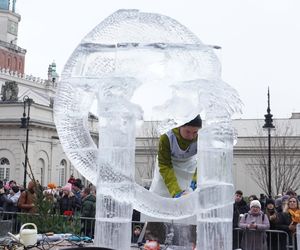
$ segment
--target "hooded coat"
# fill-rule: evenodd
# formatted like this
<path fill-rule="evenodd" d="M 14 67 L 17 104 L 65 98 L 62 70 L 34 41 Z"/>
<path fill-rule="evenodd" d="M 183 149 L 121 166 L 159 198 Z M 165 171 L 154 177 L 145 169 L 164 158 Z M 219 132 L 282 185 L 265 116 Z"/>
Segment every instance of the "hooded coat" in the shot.
<path fill-rule="evenodd" d="M 250 209 L 250 211 L 242 217 L 239 223 L 239 227 L 245 230 L 243 234 L 242 241 L 241 245 L 243 250 L 267 250 L 267 239 L 265 230 L 269 229 L 270 226 L 268 218 L 261 210 L 259 214 L 252 214 Z M 257 229 L 248 229 L 248 225 L 252 223 L 254 223 L 257 225 Z"/>
<path fill-rule="evenodd" d="M 96 208 L 96 198 L 94 195 L 90 194 L 89 193 L 82 201 L 82 206 L 81 215 L 82 217 L 86 217 L 95 218 Z M 92 238 L 94 237 L 94 233 L 95 221 L 94 219 L 83 219 L 82 222 L 83 227 L 82 230 L 83 235 L 84 235 L 88 236 Z"/>
<path fill-rule="evenodd" d="M 18 201 L 21 194 L 21 192 L 19 191 L 16 193 L 10 194 L 5 197 L 5 203 L 4 210 L 8 212 L 18 212 L 19 208 L 18 210 Z"/>
<path fill-rule="evenodd" d="M 64 195 L 60 198 L 59 203 L 60 212 L 62 215 L 66 212 L 64 211 L 73 211 L 71 212 L 75 213 L 76 205 L 75 201 L 75 197 L 73 193 L 71 192 L 70 191 L 69 195 Z"/>
<path fill-rule="evenodd" d="M 237 228 L 238 226 L 240 215 L 243 214 L 247 213 L 249 210 L 249 208 L 245 200 L 243 198 L 240 202 L 236 202 L 234 203 L 233 220 L 233 228 Z"/>
<path fill-rule="evenodd" d="M 18 206 L 20 210 L 21 208 L 21 212 L 28 213 L 36 213 L 37 211 L 37 209 L 35 205 L 34 205 L 36 201 L 36 195 L 33 191 L 27 190 L 26 190 L 21 193 L 21 194 L 18 201 Z"/>
<path fill-rule="evenodd" d="M 84 217 L 89 217 L 93 218 L 95 217 L 96 205 L 96 199 L 94 195 L 90 194 L 83 199 L 82 204 L 81 216 Z"/>

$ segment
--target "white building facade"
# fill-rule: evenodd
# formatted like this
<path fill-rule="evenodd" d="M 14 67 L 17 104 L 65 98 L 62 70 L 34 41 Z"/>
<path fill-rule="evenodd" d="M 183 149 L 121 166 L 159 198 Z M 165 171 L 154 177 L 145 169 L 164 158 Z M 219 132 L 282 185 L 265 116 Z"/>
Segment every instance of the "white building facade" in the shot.
<path fill-rule="evenodd" d="M 28 142 L 28 162 L 27 169 L 30 175 L 30 167 L 35 177 L 43 186 L 47 186 L 48 183 L 53 182 L 61 186 L 65 184 L 72 173 L 77 177 L 81 177 L 74 169 L 65 154 L 62 148 L 57 135 L 53 119 L 53 111 L 52 107 L 43 105 L 37 103 L 33 103 L 30 108 L 30 120 Z M 16 180 L 19 184 L 23 184 L 24 176 L 25 151 L 26 145 L 26 137 L 27 129 L 20 128 L 24 109 L 22 101 L 10 102 L 0 102 L 0 180 Z M 91 133 L 94 134 L 95 142 L 97 142 L 96 129 L 97 131 L 97 119 L 93 117 L 90 118 Z M 28 175 L 27 184 L 30 179 Z"/>

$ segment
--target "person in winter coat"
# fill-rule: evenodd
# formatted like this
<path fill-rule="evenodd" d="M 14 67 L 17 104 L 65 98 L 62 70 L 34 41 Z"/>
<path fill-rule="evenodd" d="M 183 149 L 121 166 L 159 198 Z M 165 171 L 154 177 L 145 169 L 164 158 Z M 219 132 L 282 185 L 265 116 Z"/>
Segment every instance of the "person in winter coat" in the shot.
<path fill-rule="evenodd" d="M 290 242 L 292 242 L 292 237 L 295 235 L 296 231 L 296 227 L 299 222 L 300 224 L 300 210 L 299 203 L 296 197 L 292 197 L 288 198 L 287 203 L 283 209 L 283 212 L 279 213 L 279 219 L 277 227 L 278 230 L 282 230 L 288 233 L 290 237 Z M 286 237 L 281 237 L 281 244 L 283 250 L 285 246 L 286 248 Z"/>
<path fill-rule="evenodd" d="M 82 193 L 82 204 L 81 217 L 95 218 L 96 208 L 96 198 L 91 192 L 90 188 L 85 188 Z M 91 219 L 83 219 L 83 228 L 82 233 L 83 231 L 84 235 L 91 237 L 92 239 L 94 235 L 94 231 L 95 221 Z"/>
<path fill-rule="evenodd" d="M 73 175 L 72 173 L 68 181 L 68 183 L 71 183 L 73 185 L 76 180 Z"/>
<path fill-rule="evenodd" d="M 75 196 L 72 192 L 72 184 L 68 183 L 62 188 L 63 193 L 61 198 L 59 199 L 59 203 L 60 213 L 63 215 L 72 215 L 75 213 L 76 205 Z"/>
<path fill-rule="evenodd" d="M 140 236 L 142 230 L 140 225 L 135 225 L 137 226 L 134 226 L 132 234 L 132 242 L 134 243 L 138 243 L 138 240 Z"/>
<path fill-rule="evenodd" d="M 6 196 L 5 201 L 4 210 L 8 212 L 18 212 L 18 201 L 21 194 L 19 187 L 15 186 L 13 186 L 10 190 L 8 195 Z"/>
<path fill-rule="evenodd" d="M 88 217 L 95 218 L 96 208 L 96 197 L 90 193 L 90 188 L 85 188 L 82 193 L 82 205 L 81 216 L 84 217 Z"/>
<path fill-rule="evenodd" d="M 233 220 L 233 228 L 237 228 L 238 226 L 240 215 L 243 214 L 247 213 L 249 210 L 249 208 L 246 202 L 243 198 L 243 193 L 241 190 L 237 190 L 235 193 L 234 213 Z"/>
<path fill-rule="evenodd" d="M 279 221 L 279 216 L 276 210 L 275 205 L 275 201 L 272 199 L 268 199 L 270 198 L 266 199 L 265 209 L 265 213 L 268 217 L 270 224 L 270 228 L 271 230 L 275 230 L 277 229 L 278 219 Z"/>
<path fill-rule="evenodd" d="M 3 211 L 4 209 L 3 207 L 5 203 L 5 190 L 3 185 L 3 181 L 1 179 L 0 181 L 0 211 Z"/>
<path fill-rule="evenodd" d="M 272 199 L 267 198 L 266 200 L 265 207 L 265 214 L 268 218 L 270 223 L 270 229 L 273 230 L 277 230 L 278 220 L 279 222 L 279 216 L 277 211 L 276 210 L 275 205 L 275 201 Z M 276 233 L 272 234 L 268 234 L 268 249 L 276 250 L 280 248 L 278 248 L 278 243 L 280 240 L 279 235 Z"/>
<path fill-rule="evenodd" d="M 285 195 L 281 197 L 280 198 L 275 200 L 275 207 L 278 213 L 282 213 L 285 207 L 287 206 L 288 200 L 291 197 L 287 195 Z"/>
<path fill-rule="evenodd" d="M 36 193 L 35 191 L 37 187 L 37 185 L 34 181 L 30 181 L 28 184 L 28 186 L 27 190 L 23 191 L 20 196 L 18 203 L 18 206 L 20 210 L 21 208 L 21 212 L 28 213 L 34 213 L 38 212 L 37 209 L 35 202 L 36 204 Z"/>
<path fill-rule="evenodd" d="M 21 193 L 18 186 L 12 186 L 9 190 L 9 194 L 3 196 L 4 202 L 3 206 L 3 210 L 7 212 L 18 212 L 19 210 L 18 205 L 18 201 L 21 194 Z M 3 219 L 7 219 L 9 220 L 14 218 L 15 220 L 16 218 L 16 214 L 6 214 L 3 218 Z"/>
<path fill-rule="evenodd" d="M 237 190 L 235 193 L 235 198 L 234 196 L 235 202 L 233 206 L 233 229 L 236 228 L 238 228 L 238 224 L 240 219 L 240 215 L 242 215 L 248 212 L 249 210 L 249 208 L 246 202 L 243 198 L 243 193 L 241 190 Z M 240 246 L 240 242 L 242 237 L 242 231 L 238 230 L 234 230 L 233 233 L 233 249 L 239 248 L 237 247 Z"/>
<path fill-rule="evenodd" d="M 239 228 L 245 229 L 243 236 L 241 245 L 243 250 L 267 250 L 267 240 L 266 233 L 263 231 L 269 229 L 270 226 L 268 218 L 261 210 L 261 203 L 257 200 L 253 200 L 250 204 L 250 211 L 244 215 L 241 219 L 239 223 Z"/>
<path fill-rule="evenodd" d="M 202 126 L 202 121 L 199 114 L 197 117 L 181 126 L 173 129 L 160 136 L 158 154 L 158 165 L 155 169 L 154 177 L 150 189 L 153 192 L 165 197 L 170 197 L 177 198 L 188 193 L 190 189 L 196 189 L 196 182 L 197 178 L 196 174 L 197 164 L 196 160 L 197 148 L 198 131 Z"/>
<path fill-rule="evenodd" d="M 81 194 L 83 186 L 81 180 L 82 179 L 77 178 L 76 180 L 75 178 L 75 182 L 72 185 L 72 191 L 75 196 L 76 207 L 76 211 L 79 212 L 81 211 L 82 202 L 82 198 Z"/>

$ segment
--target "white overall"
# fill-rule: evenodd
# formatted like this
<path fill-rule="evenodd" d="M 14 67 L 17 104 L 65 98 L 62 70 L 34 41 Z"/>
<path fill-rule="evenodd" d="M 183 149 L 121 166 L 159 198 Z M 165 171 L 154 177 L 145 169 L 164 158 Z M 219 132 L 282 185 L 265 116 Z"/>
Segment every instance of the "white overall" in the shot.
<path fill-rule="evenodd" d="M 189 147 L 185 150 L 180 149 L 175 135 L 171 130 L 166 133 L 168 137 L 170 142 L 171 154 L 171 159 L 174 171 L 179 185 L 182 190 L 188 190 L 190 186 L 191 182 L 197 166 L 196 156 L 197 150 L 197 142 L 192 143 Z M 164 197 L 171 197 L 169 192 L 159 171 L 158 163 L 156 165 L 153 180 L 150 189 L 150 191 L 154 192 Z"/>

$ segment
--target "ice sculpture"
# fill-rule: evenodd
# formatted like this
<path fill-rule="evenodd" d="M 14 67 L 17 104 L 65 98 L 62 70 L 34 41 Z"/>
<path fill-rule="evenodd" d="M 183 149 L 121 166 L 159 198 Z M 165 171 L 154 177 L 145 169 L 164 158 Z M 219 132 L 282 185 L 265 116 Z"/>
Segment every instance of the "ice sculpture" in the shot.
<path fill-rule="evenodd" d="M 241 110 L 241 102 L 235 90 L 221 80 L 221 69 L 220 64 L 212 48 L 204 44 L 191 32 L 185 27 L 169 17 L 157 14 L 140 12 L 136 10 L 119 10 L 107 18 L 92 30 L 81 42 L 66 63 L 58 88 L 54 106 L 55 121 L 60 140 L 65 151 L 75 168 L 86 178 L 97 186 L 97 201 L 95 245 L 114 249 L 125 250 L 130 249 L 131 222 L 132 209 L 134 208 L 148 215 L 161 218 L 178 219 L 197 215 L 197 249 L 231 249 L 231 227 L 233 186 L 231 172 L 233 140 L 234 135 L 231 123 L 231 115 Z M 199 136 L 197 156 L 200 160 L 198 181 L 200 188 L 190 195 L 177 199 L 164 198 L 152 193 L 135 183 L 134 179 L 135 163 L 135 138 L 136 122 L 142 120 L 143 115 L 162 121 L 161 126 L 165 130 L 190 120 L 200 113 L 205 119 L 206 123 Z M 87 123 L 89 110 L 95 97 L 98 102 L 99 134 L 99 147 L 95 145 L 90 136 Z M 144 109 L 144 104 L 148 104 L 147 113 Z"/>

